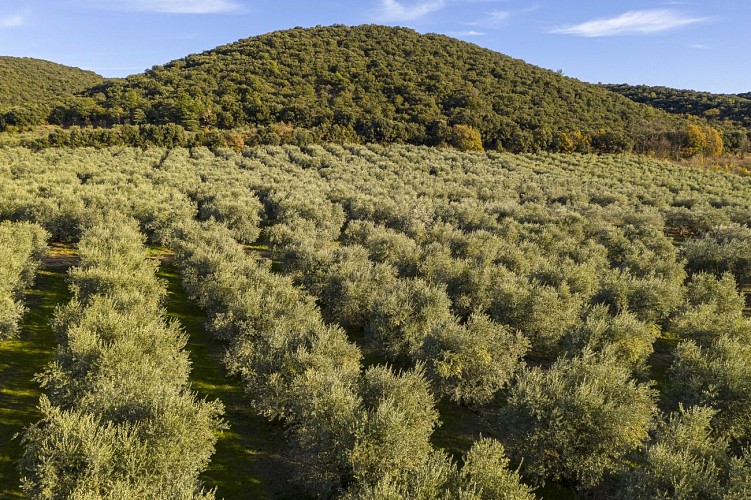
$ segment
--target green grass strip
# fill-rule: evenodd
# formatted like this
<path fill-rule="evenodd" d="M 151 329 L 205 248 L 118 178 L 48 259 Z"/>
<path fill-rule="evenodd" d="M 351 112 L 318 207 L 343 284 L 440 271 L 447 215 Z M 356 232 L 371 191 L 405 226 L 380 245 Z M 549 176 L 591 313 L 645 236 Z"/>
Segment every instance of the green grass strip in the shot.
<path fill-rule="evenodd" d="M 24 316 L 20 339 L 0 342 L 0 498 L 23 498 L 19 486 L 20 480 L 17 464 L 22 452 L 19 440 L 12 437 L 25 427 L 40 419 L 41 415 L 37 407 L 41 391 L 33 376 L 42 370 L 51 359 L 57 342 L 49 324 L 51 318 L 57 305 L 69 301 L 70 295 L 66 281 L 67 266 L 58 266 L 39 270 L 36 275 L 35 285 L 27 293 L 25 302 L 28 310 Z"/>
<path fill-rule="evenodd" d="M 255 414 L 250 407 L 239 380 L 227 376 L 222 364 L 224 349 L 204 328 L 205 314 L 201 308 L 189 301 L 181 285 L 177 269 L 171 264 L 163 262 L 157 275 L 167 282 L 168 296 L 166 305 L 168 316 L 179 320 L 189 337 L 187 346 L 192 362 L 192 382 L 200 397 L 211 399 L 219 398 L 225 404 L 225 416 L 230 428 L 221 434 L 216 446 L 216 451 L 208 468 L 201 477 L 206 487 L 216 489 L 216 497 L 228 500 L 246 498 L 300 498 L 301 494 L 289 484 L 290 468 L 281 453 L 286 446 L 282 428 Z"/>

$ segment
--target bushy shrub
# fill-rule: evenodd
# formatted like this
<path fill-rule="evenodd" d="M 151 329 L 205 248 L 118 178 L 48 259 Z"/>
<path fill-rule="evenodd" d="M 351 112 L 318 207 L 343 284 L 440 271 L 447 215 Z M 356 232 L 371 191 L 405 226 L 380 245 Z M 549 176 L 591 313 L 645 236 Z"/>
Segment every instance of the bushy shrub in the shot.
<path fill-rule="evenodd" d="M 233 232 L 233 236 L 241 243 L 252 244 L 258 239 L 260 232 L 261 215 L 263 207 L 259 200 L 246 190 L 230 190 L 207 196 L 199 202 L 199 216 L 201 220 L 213 219 L 226 225 Z"/>
<path fill-rule="evenodd" d="M 691 341 L 682 342 L 676 350 L 675 359 L 670 369 L 670 387 L 666 397 L 675 406 L 682 404 L 687 407 L 696 406 L 709 406 L 718 410 L 712 421 L 713 428 L 723 436 L 742 441 L 751 440 L 751 345 L 746 341 L 730 337 L 719 337 L 708 345 L 701 347 Z"/>
<path fill-rule="evenodd" d="M 607 475 L 616 473 L 624 464 L 628 454 L 640 448 L 648 436 L 654 412 L 653 390 L 647 385 L 637 383 L 631 379 L 631 371 L 613 356 L 598 354 L 586 350 L 578 357 L 558 359 L 547 371 L 536 367 L 522 372 L 510 390 L 507 406 L 501 409 L 501 418 L 510 438 L 509 444 L 513 457 L 520 461 L 524 474 L 540 483 L 548 481 L 564 481 L 585 489 L 598 485 Z"/>
<path fill-rule="evenodd" d="M 682 246 L 682 253 L 687 262 L 686 269 L 693 273 L 704 272 L 719 276 L 723 273 L 731 272 L 739 283 L 745 283 L 751 281 L 751 229 L 738 225 L 730 225 L 713 229 L 702 237 L 689 240 Z"/>
<path fill-rule="evenodd" d="M 379 290 L 371 306 L 369 320 L 365 330 L 392 359 L 401 359 L 414 357 L 433 327 L 451 319 L 449 298 L 442 289 L 432 286 L 420 279 L 398 280 L 391 286 Z"/>
<path fill-rule="evenodd" d="M 708 407 L 695 407 L 688 410 L 681 409 L 660 425 L 651 441 L 637 456 L 636 463 L 623 475 L 618 497 L 624 499 L 644 499 L 667 498 L 681 499 L 706 498 L 730 498 L 726 482 L 731 460 L 727 440 L 713 435 L 711 421 L 717 412 Z"/>
<path fill-rule="evenodd" d="M 418 357 L 425 363 L 429 379 L 433 381 L 437 392 L 455 402 L 472 403 L 485 403 L 491 400 L 495 394 L 509 383 L 522 365 L 521 360 L 528 350 L 529 342 L 522 335 L 494 322 L 483 314 L 473 314 L 465 324 L 459 324 L 455 319 L 436 324 L 424 341 Z"/>
<path fill-rule="evenodd" d="M 640 321 L 633 313 L 626 310 L 612 317 L 606 305 L 599 304 L 592 307 L 583 321 L 569 331 L 565 338 L 565 344 L 575 351 L 587 349 L 597 352 L 609 351 L 613 355 L 627 365 L 639 371 L 645 371 L 647 358 L 653 351 L 653 344 L 657 337 L 658 330 Z"/>

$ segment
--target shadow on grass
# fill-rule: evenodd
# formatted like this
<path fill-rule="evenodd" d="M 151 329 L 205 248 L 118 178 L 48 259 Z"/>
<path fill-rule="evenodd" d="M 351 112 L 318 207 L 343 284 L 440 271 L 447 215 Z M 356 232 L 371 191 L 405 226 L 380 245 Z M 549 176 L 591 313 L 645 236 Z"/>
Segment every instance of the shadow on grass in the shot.
<path fill-rule="evenodd" d="M 16 466 L 22 452 L 19 439 L 13 439 L 14 435 L 41 417 L 37 407 L 40 394 L 39 386 L 33 379 L 34 375 L 42 370 L 51 359 L 57 343 L 54 335 L 49 325 L 49 321 L 57 305 L 68 301 L 70 297 L 66 282 L 66 266 L 50 266 L 37 272 L 35 284 L 26 296 L 27 311 L 24 316 L 21 334 L 18 339 L 0 342 L 0 445 L 0 498 L 21 498 L 19 473 Z"/>
<path fill-rule="evenodd" d="M 286 446 L 281 426 L 273 424 L 263 417 L 256 415 L 250 407 L 239 380 L 227 376 L 222 363 L 224 347 L 204 329 L 205 315 L 200 308 L 189 301 L 181 285 L 177 270 L 171 263 L 163 262 L 157 275 L 168 283 L 167 311 L 170 317 L 178 319 L 189 336 L 187 347 L 192 361 L 192 382 L 200 397 L 221 400 L 225 406 L 225 419 L 231 427 L 219 436 L 215 453 L 208 468 L 201 477 L 206 488 L 216 488 L 216 498 L 234 499 L 259 498 L 303 498 L 302 494 L 290 485 L 290 467 L 282 454 Z"/>

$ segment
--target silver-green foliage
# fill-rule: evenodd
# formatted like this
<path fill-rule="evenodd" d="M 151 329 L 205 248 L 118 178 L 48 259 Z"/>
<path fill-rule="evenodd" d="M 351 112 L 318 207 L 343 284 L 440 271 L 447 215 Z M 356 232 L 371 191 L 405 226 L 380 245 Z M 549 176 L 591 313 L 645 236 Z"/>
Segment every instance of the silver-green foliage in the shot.
<path fill-rule="evenodd" d="M 34 498 L 76 498 L 137 496 L 142 498 L 211 497 L 202 489 L 199 475 L 207 466 L 217 438 L 216 431 L 223 429 L 221 402 L 197 401 L 189 382 L 190 362 L 183 348 L 187 339 L 176 322 L 167 322 L 161 303 L 165 290 L 154 274 L 157 264 L 146 259 L 141 235 L 134 220 L 108 216 L 102 225 L 96 225 L 85 232 L 79 245 L 81 264 L 70 271 L 74 299 L 56 312 L 53 324 L 61 343 L 51 364 L 39 377 L 48 394 L 42 398 L 43 419 L 27 429 L 23 437 L 24 453 L 21 463 L 24 493 Z"/>
<path fill-rule="evenodd" d="M 751 439 L 751 345 L 748 341 L 730 337 L 722 336 L 703 346 L 698 345 L 693 341 L 685 341 L 678 346 L 673 364 L 670 370 L 670 388 L 666 397 L 674 404 L 680 403 L 687 407 L 698 405 L 706 405 L 718 410 L 713 420 L 713 426 L 721 435 L 744 441 Z"/>
<path fill-rule="evenodd" d="M 503 446 L 496 440 L 484 438 L 475 442 L 464 458 L 464 464 L 460 469 L 442 452 L 434 452 L 418 469 L 396 476 L 386 476 L 374 484 L 361 484 L 347 495 L 345 499 L 372 500 L 390 499 L 399 500 L 446 500 L 458 498 L 464 500 L 532 500 L 536 497 L 529 486 L 522 483 L 519 472 L 511 470 Z"/>
<path fill-rule="evenodd" d="M 0 222 L 0 341 L 15 337 L 19 334 L 20 321 L 25 310 L 23 302 L 24 292 L 33 282 L 36 270 L 47 250 L 47 241 L 49 234 L 37 225 L 21 222 L 17 223 L 7 222 Z"/>
<path fill-rule="evenodd" d="M 497 392 L 508 385 L 522 365 L 522 358 L 527 352 L 530 343 L 524 336 L 492 321 L 486 316 L 478 313 L 471 316 L 465 324 L 461 324 L 455 319 L 448 320 L 435 325 L 423 342 L 418 357 L 425 363 L 428 375 L 436 387 L 437 393 L 457 402 L 472 403 L 485 403 L 491 400 Z"/>
<path fill-rule="evenodd" d="M 287 425 L 292 460 L 297 464 L 295 477 L 310 493 L 325 496 L 349 491 L 355 497 L 393 484 L 415 491 L 425 491 L 421 498 L 433 498 L 438 493 L 446 497 L 450 487 L 439 481 L 428 487 L 427 471 L 434 471 L 436 453 L 429 440 L 438 420 L 432 393 L 421 366 L 399 374 L 384 366 L 371 367 L 360 373 L 360 351 L 347 341 L 341 329 L 323 325 L 320 314 L 309 297 L 297 290 L 288 279 L 275 276 L 262 264 L 247 257 L 233 241 L 228 230 L 217 224 L 189 224 L 176 228 L 174 243 L 188 289 L 211 313 L 211 330 L 229 343 L 225 360 L 230 370 L 241 375 L 256 407 L 269 417 L 282 419 Z"/>
<path fill-rule="evenodd" d="M 654 394 L 649 385 L 638 383 L 631 379 L 631 370 L 613 355 L 595 353 L 586 348 L 581 355 L 573 358 L 559 358 L 549 369 L 533 368 L 523 371 L 515 384 L 511 386 L 507 406 L 502 409 L 501 418 L 509 434 L 512 453 L 522 464 L 522 471 L 540 483 L 550 480 L 572 482 L 584 488 L 590 488 L 599 484 L 606 475 L 616 473 L 623 465 L 628 454 L 638 449 L 647 438 L 655 409 L 653 401 Z"/>
<path fill-rule="evenodd" d="M 213 219 L 226 225 L 233 232 L 233 236 L 239 241 L 246 244 L 252 244 L 257 240 L 260 233 L 259 227 L 263 206 L 258 199 L 245 189 L 228 190 L 206 195 L 199 202 L 199 217 L 203 220 Z"/>
<path fill-rule="evenodd" d="M 733 224 L 725 226 L 716 226 L 699 238 L 691 239 L 683 246 L 682 251 L 684 257 L 687 261 L 687 269 L 693 272 L 706 272 L 719 275 L 725 272 L 731 272 L 739 282 L 748 282 L 751 278 L 751 230 L 746 226 L 738 224 Z"/>
<path fill-rule="evenodd" d="M 681 409 L 660 425 L 654 437 L 623 476 L 618 494 L 618 498 L 639 500 L 664 499 L 689 500 L 696 499 L 739 500 L 751 494 L 751 465 L 746 454 L 741 457 L 732 457 L 726 439 L 713 434 L 711 423 L 717 412 L 711 408 L 698 406 L 687 410 Z"/>
<path fill-rule="evenodd" d="M 647 367 L 646 362 L 648 357 L 653 351 L 653 345 L 658 333 L 657 329 L 644 323 L 628 310 L 623 311 L 614 316 L 610 314 L 606 305 L 598 304 L 591 308 L 584 319 L 566 334 L 565 343 L 575 351 L 587 348 L 598 352 L 609 351 L 619 360 L 639 371 L 644 371 Z"/>

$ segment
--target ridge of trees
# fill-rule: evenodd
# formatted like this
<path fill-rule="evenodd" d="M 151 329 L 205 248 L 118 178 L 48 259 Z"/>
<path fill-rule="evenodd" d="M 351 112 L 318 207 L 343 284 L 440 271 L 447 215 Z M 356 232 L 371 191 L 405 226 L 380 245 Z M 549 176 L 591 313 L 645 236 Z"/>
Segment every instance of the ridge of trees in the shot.
<path fill-rule="evenodd" d="M 723 130 L 723 138 L 728 149 L 746 152 L 750 146 L 748 142 L 748 130 L 751 126 L 751 93 L 735 94 L 718 94 L 707 92 L 658 86 L 618 84 L 605 84 L 604 88 L 624 96 L 635 102 L 647 105 L 672 114 L 693 116 L 705 120 L 711 125 L 718 127 Z"/>
<path fill-rule="evenodd" d="M 24 222 L 14 222 L 2 221 L 0 225 L 0 341 L 17 337 L 20 325 L 20 321 L 25 311 L 24 296 L 27 288 L 33 283 L 36 271 L 47 251 L 47 240 L 50 236 L 41 226 Z"/>
<path fill-rule="evenodd" d="M 179 126 L 183 131 L 194 132 L 197 143 L 211 146 L 210 141 L 220 141 L 220 145 L 289 144 L 361 142 L 449 145 L 465 150 L 490 149 L 517 152 L 551 151 L 615 153 L 633 151 L 668 156 L 686 155 L 688 120 L 635 103 L 600 86 L 581 82 L 470 43 L 435 34 L 422 35 L 410 29 L 371 25 L 296 28 L 244 39 L 197 54 L 193 54 L 121 80 L 106 80 L 75 97 L 64 98 L 46 114 L 4 116 L 0 129 L 48 123 L 63 126 L 117 127 L 122 133 L 83 132 L 74 137 L 63 132 L 37 143 L 37 147 L 64 145 L 138 145 L 138 141 L 170 146 L 159 139 L 120 126 Z M 237 131 L 233 137 L 209 134 L 214 131 Z"/>
<path fill-rule="evenodd" d="M 46 122 L 53 108 L 61 102 L 104 82 L 104 78 L 96 73 L 44 60 L 22 57 L 0 56 L 0 123 L 3 127 Z"/>

